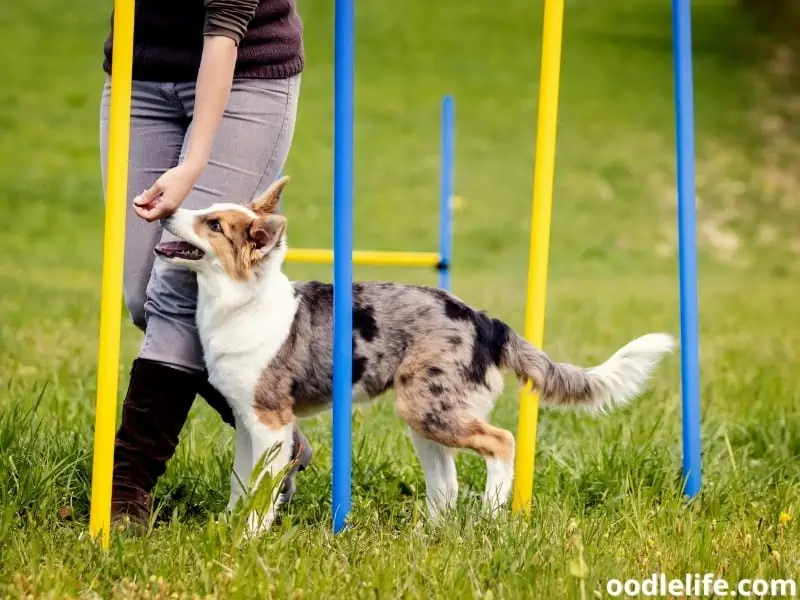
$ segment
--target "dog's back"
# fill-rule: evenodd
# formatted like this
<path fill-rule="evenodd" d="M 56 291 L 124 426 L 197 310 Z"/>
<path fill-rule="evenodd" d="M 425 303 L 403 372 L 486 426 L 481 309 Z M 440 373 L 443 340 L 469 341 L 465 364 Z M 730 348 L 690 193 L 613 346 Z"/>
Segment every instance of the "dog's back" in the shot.
<path fill-rule="evenodd" d="M 434 334 L 443 341 L 442 354 L 469 353 L 465 358 L 464 373 L 477 382 L 485 378 L 488 367 L 498 362 L 506 326 L 473 309 L 445 291 L 433 288 L 380 282 L 364 282 L 353 285 L 353 355 L 352 372 L 353 386 L 371 399 L 392 388 L 397 370 L 409 350 Z M 326 408 L 331 398 L 333 371 L 333 285 L 317 282 L 298 282 L 293 284 L 299 303 L 290 334 L 279 352 L 264 372 L 256 403 L 268 405 L 290 399 L 295 413 L 299 415 Z"/>

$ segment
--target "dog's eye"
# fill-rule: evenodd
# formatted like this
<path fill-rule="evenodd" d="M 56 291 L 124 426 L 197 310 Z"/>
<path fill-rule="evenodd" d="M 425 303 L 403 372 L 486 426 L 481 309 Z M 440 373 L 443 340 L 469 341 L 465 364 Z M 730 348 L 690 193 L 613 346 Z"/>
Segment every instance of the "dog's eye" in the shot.
<path fill-rule="evenodd" d="M 222 227 L 219 221 L 217 220 L 210 220 L 209 222 L 208 220 L 208 225 L 211 230 L 212 231 L 218 233 L 222 231 Z"/>

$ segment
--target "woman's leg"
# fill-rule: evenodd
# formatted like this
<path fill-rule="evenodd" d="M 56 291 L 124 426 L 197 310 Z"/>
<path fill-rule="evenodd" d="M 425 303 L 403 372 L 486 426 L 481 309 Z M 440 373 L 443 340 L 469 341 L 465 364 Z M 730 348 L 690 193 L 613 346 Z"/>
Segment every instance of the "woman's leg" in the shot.
<path fill-rule="evenodd" d="M 116 437 L 115 445 L 112 514 L 115 518 L 126 515 L 139 522 L 147 521 L 150 511 L 150 490 L 162 473 L 178 442 L 178 435 L 197 392 L 196 375 L 138 358 L 133 364 L 122 412 L 122 421 Z M 159 223 L 148 223 L 136 216 L 132 209 L 132 198 L 149 186 L 164 172 L 178 163 L 189 121 L 173 88 L 166 84 L 134 81 L 132 91 L 125 250 L 124 297 L 133 322 L 141 331 L 146 329 L 145 301 L 147 284 L 154 262 L 153 250 L 162 235 Z M 101 172 L 105 191 L 107 149 L 110 113 L 110 86 L 107 80 L 103 90 L 100 115 Z"/>

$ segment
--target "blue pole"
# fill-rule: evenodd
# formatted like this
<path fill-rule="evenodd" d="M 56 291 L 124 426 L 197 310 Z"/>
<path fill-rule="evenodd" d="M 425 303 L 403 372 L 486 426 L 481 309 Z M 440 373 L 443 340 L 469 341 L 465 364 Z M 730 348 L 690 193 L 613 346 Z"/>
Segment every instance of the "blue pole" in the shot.
<path fill-rule="evenodd" d="M 334 222 L 333 365 L 332 516 L 334 534 L 344 529 L 351 506 L 351 416 L 352 356 L 352 286 L 353 212 L 354 44 L 354 0 L 335 0 L 334 167 Z"/>
<path fill-rule="evenodd" d="M 678 203 L 679 276 L 680 290 L 681 356 L 682 391 L 683 453 L 683 474 L 686 481 L 685 493 L 690 497 L 696 496 L 701 486 L 701 439 L 698 305 L 694 154 L 694 131 L 691 33 L 691 0 L 673 0 L 674 76 L 675 82 Z"/>
<path fill-rule="evenodd" d="M 439 288 L 450 290 L 450 273 L 452 257 L 452 199 L 454 188 L 454 113 L 453 98 L 447 95 L 442 99 L 441 112 L 441 157 L 440 190 L 440 251 Z"/>

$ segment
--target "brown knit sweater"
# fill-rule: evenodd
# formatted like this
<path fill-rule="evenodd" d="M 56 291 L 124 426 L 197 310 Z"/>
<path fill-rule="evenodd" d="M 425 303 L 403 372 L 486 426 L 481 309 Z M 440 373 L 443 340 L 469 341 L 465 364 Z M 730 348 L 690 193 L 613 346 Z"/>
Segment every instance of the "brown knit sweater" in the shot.
<path fill-rule="evenodd" d="M 224 35 L 238 42 L 238 55 L 234 77 L 272 79 L 289 77 L 303 71 L 304 53 L 302 38 L 302 24 L 294 0 L 188 0 L 135 0 L 133 79 L 166 82 L 195 81 L 200 64 L 204 35 Z M 104 70 L 110 74 L 112 61 L 112 36 L 111 31 L 104 45 Z"/>

